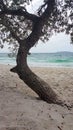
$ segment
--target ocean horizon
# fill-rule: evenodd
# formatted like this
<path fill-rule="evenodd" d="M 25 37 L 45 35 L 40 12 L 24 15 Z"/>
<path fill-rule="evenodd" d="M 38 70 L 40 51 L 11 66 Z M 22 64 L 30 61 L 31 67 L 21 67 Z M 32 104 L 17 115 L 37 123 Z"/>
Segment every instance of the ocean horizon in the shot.
<path fill-rule="evenodd" d="M 63 51 L 65 52 L 61 52 L 49 53 L 30 53 L 32 54 L 28 55 L 28 60 L 27 58 L 28 64 L 29 66 L 36 67 L 73 67 L 73 52 L 67 52 Z M 0 53 L 0 64 L 13 65 L 17 64 L 16 63 L 16 58 L 11 56 L 10 57 L 8 53 Z"/>

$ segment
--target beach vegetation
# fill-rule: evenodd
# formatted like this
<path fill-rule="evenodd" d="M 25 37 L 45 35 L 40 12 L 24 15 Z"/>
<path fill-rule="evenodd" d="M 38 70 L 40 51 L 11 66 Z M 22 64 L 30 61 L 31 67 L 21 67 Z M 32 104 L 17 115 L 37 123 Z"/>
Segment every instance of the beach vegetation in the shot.
<path fill-rule="evenodd" d="M 48 102 L 49 103 L 54 103 L 62 105 L 64 102 L 62 100 L 56 93 L 48 84 L 35 74 L 32 72 L 27 63 L 27 57 L 29 53 L 30 55 L 30 49 L 34 46 L 39 43 L 39 40 L 42 40 L 42 42 L 46 42 L 54 33 L 66 32 L 65 33 L 70 35 L 71 37 L 71 44 L 73 41 L 73 0 L 42 0 L 41 3 L 41 4 L 36 11 L 32 13 L 31 10 L 28 10 L 27 7 L 29 8 L 29 5 L 33 2 L 35 2 L 35 5 L 33 6 L 39 5 L 39 1 L 36 0 L 36 3 L 34 0 L 0 0 L 0 46 L 3 47 L 8 41 L 9 46 L 12 47 L 13 52 L 17 53 L 16 60 L 17 65 L 13 68 L 12 67 L 11 71 L 17 73 L 22 80 L 34 91 L 38 94 L 41 99 Z"/>

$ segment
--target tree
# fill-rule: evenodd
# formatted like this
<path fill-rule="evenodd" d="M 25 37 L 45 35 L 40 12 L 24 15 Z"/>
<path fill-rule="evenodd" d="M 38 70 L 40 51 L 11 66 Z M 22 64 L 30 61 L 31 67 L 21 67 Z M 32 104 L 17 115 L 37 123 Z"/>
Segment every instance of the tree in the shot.
<path fill-rule="evenodd" d="M 13 51 L 16 52 L 17 52 L 17 56 L 16 60 L 17 64 L 14 68 L 11 69 L 11 71 L 17 73 L 22 80 L 34 91 L 38 94 L 40 98 L 48 102 L 49 103 L 56 103 L 61 105 L 65 104 L 64 103 L 60 98 L 53 90 L 50 86 L 39 77 L 33 73 L 30 69 L 27 64 L 27 55 L 29 54 L 29 50 L 39 41 L 39 39 L 43 41 L 44 43 L 47 39 L 48 41 L 50 37 L 55 32 L 57 33 L 65 31 L 67 33 L 71 35 L 71 41 L 73 41 L 73 9 L 73 0 L 43 0 L 43 4 L 39 7 L 36 14 L 31 14 L 33 13 L 28 12 L 26 7 L 33 1 L 31 0 L 10 0 L 12 1 L 6 0 L 0 0 L 0 42 L 1 47 L 3 47 L 4 43 L 6 44 L 6 41 L 10 43 L 8 44 L 12 46 L 13 43 Z"/>

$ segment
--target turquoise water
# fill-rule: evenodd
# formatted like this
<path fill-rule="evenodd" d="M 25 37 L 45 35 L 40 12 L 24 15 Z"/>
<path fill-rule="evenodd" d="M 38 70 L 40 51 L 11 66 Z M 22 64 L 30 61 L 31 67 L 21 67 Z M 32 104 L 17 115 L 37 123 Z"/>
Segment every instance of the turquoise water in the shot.
<path fill-rule="evenodd" d="M 15 65 L 16 64 L 15 57 L 10 58 L 7 53 L 0 53 L 0 64 L 4 64 L 8 65 L 6 64 Z"/>
<path fill-rule="evenodd" d="M 48 66 L 53 67 L 57 67 L 55 66 L 62 67 L 73 67 L 73 53 L 71 52 L 59 52 L 55 53 L 32 53 L 32 54 L 28 56 L 28 62 L 29 66 L 40 67 L 50 67 Z M 0 53 L 0 64 L 6 64 L 15 65 L 16 63 L 15 57 L 12 57 L 10 58 L 7 53 Z"/>

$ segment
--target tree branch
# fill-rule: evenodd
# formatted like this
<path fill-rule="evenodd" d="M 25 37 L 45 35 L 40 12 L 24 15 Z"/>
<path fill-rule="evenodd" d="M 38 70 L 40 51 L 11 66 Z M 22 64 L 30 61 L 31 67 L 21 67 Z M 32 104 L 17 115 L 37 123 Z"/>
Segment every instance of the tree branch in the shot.
<path fill-rule="evenodd" d="M 16 73 L 17 73 L 17 66 L 16 66 L 12 68 L 11 67 L 10 71 Z"/>
<path fill-rule="evenodd" d="M 55 0 L 47 0 L 47 6 L 45 10 L 42 14 L 36 21 L 34 24 L 31 34 L 27 37 L 25 46 L 29 49 L 28 50 L 36 44 L 36 43 L 42 35 L 42 29 L 44 25 L 48 23 L 48 20 L 50 20 L 50 18 L 54 11 L 55 4 Z M 25 40 L 26 39 L 22 40 L 25 41 Z M 28 44 L 27 45 L 27 43 L 28 43 Z"/>
<path fill-rule="evenodd" d="M 5 8 L 5 10 L 1 11 L 0 14 L 5 14 L 16 15 L 20 16 L 18 15 L 23 16 L 24 16 L 24 17 L 33 21 L 35 21 L 33 25 L 32 33 L 25 39 L 24 38 L 23 43 L 26 39 L 25 45 L 26 44 L 25 46 L 29 49 L 34 46 L 39 39 L 42 34 L 42 29 L 45 24 L 47 24 L 48 21 L 51 16 L 52 12 L 53 14 L 55 4 L 55 0 L 47 0 L 46 5 L 48 6 L 46 8 L 40 17 L 37 16 L 29 13 L 25 10 L 27 9 L 24 9 L 24 10 L 20 8 L 21 9 L 13 10 L 12 10 Z M 16 38 L 18 41 L 18 37 L 16 35 L 16 33 L 15 35 L 12 29 L 12 27 L 11 29 L 8 23 L 8 29 L 12 31 L 11 32 L 12 36 Z M 27 43 L 28 41 L 28 45 Z"/>
<path fill-rule="evenodd" d="M 2 0 L 1 0 L 2 2 L 0 2 L 0 6 L 1 12 L 0 10 L 0 15 L 4 14 L 5 16 L 5 14 L 10 15 L 14 15 L 15 17 L 15 15 L 19 16 L 23 16 L 27 19 L 33 21 L 31 22 L 35 22 L 38 17 L 39 16 L 37 16 L 33 14 L 28 13 L 26 9 L 21 7 L 18 8 L 20 9 L 15 9 L 11 10 L 13 9 L 8 9 L 4 3 L 3 2 Z"/>
<path fill-rule="evenodd" d="M 10 25 L 12 24 L 7 17 L 2 15 L 0 22 L 0 24 L 3 24 L 10 32 L 13 38 L 18 41 L 19 45 L 20 44 L 20 40 L 21 41 L 19 37 L 17 35 L 13 29 Z"/>

